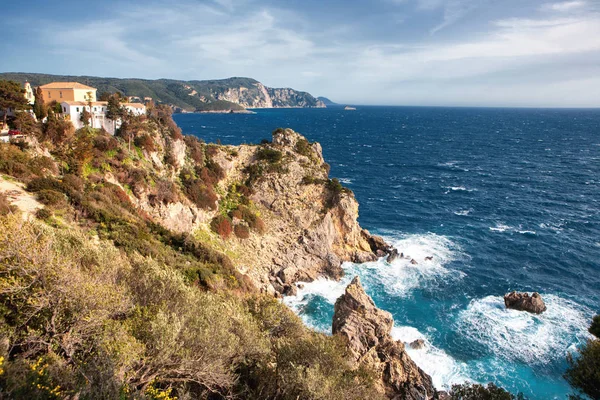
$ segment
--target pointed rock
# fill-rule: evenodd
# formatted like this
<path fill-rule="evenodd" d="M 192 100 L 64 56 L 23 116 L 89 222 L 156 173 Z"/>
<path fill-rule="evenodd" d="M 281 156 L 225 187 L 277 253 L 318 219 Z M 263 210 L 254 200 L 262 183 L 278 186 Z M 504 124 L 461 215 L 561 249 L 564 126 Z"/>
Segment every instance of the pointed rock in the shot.
<path fill-rule="evenodd" d="M 416 365 L 408 355 L 402 342 L 393 340 L 390 334 L 393 326 L 393 318 L 389 312 L 378 309 L 371 298 L 366 294 L 360 282 L 359 277 L 355 277 L 347 287 L 344 295 L 336 300 L 332 328 L 333 334 L 341 335 L 347 339 L 349 349 L 357 364 L 365 363 L 380 374 L 382 391 L 390 398 L 397 399 L 420 400 L 433 398 L 435 391 L 430 377 Z"/>

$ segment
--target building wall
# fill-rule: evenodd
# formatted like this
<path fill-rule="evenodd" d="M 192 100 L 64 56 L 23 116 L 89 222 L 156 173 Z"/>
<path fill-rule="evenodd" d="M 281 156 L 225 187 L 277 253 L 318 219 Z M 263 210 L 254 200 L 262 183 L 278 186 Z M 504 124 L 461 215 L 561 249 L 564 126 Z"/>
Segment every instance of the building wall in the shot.
<path fill-rule="evenodd" d="M 92 97 L 91 101 L 94 102 L 96 101 L 96 89 L 91 90 L 81 89 L 43 89 L 43 94 L 44 102 L 47 103 L 51 102 L 55 100 L 58 102 L 71 101 L 88 101 L 87 97 L 87 93 L 91 91 Z"/>

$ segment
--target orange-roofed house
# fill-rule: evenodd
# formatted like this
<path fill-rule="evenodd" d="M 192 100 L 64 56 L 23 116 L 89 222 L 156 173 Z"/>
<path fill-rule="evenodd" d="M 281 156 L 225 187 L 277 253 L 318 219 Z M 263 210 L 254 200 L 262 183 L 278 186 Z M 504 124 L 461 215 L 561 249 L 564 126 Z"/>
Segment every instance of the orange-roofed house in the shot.
<path fill-rule="evenodd" d="M 89 101 L 96 102 L 96 95 L 97 89 L 77 82 L 53 82 L 39 87 L 42 89 L 43 99 L 46 104 L 55 100 L 60 103 L 66 101 L 74 102 L 76 101 L 85 102 Z"/>

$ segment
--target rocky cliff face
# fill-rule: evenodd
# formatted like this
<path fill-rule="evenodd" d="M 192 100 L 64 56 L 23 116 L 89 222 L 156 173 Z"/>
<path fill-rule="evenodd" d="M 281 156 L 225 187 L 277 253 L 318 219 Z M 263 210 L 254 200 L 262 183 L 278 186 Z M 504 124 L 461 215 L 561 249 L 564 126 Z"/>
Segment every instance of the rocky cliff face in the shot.
<path fill-rule="evenodd" d="M 242 86 L 223 89 L 212 89 L 211 94 L 218 100 L 223 100 L 235 103 L 247 108 L 308 108 L 313 107 L 320 108 L 325 107 L 325 104 L 308 93 L 294 90 L 289 88 L 268 88 L 258 81 L 247 87 Z"/>
<path fill-rule="evenodd" d="M 180 196 L 178 201 L 167 204 L 151 202 L 149 193 L 139 193 L 132 199 L 136 205 L 162 225 L 177 232 L 192 233 L 227 253 L 240 272 L 249 276 L 257 287 L 264 291 L 278 296 L 295 290 L 294 281 L 311 281 L 320 276 L 339 278 L 342 274 L 341 263 L 345 261 L 362 262 L 376 260 L 376 250 L 370 243 L 374 239 L 358 225 L 358 203 L 350 191 L 334 185 L 328 177 L 328 167 L 323 158 L 321 146 L 317 143 L 310 144 L 303 136 L 290 129 L 274 131 L 272 143 L 267 145 L 211 146 L 211 158 L 224 171 L 224 178 L 217 184 L 218 203 L 223 203 L 233 188 L 248 182 L 248 168 L 260 168 L 261 175 L 253 180 L 250 198 L 253 208 L 265 224 L 264 234 L 253 233 L 246 239 L 231 238 L 224 240 L 211 230 L 210 222 L 223 211 L 224 204 L 213 210 L 199 208 L 184 196 Z M 145 155 L 165 177 L 172 180 L 193 163 L 188 156 L 189 150 L 183 140 L 176 140 L 156 134 L 156 152 Z M 266 149 L 280 153 L 282 158 L 277 164 L 270 164 L 259 160 L 259 153 Z M 175 161 L 175 169 L 166 168 L 161 161 L 166 156 Z"/>
<path fill-rule="evenodd" d="M 343 336 L 347 339 L 349 348 L 357 364 L 367 364 L 377 371 L 381 380 L 380 390 L 392 399 L 406 399 L 413 400 L 432 399 L 435 393 L 431 378 L 416 365 L 407 354 L 403 343 L 392 339 L 390 333 L 393 326 L 393 319 L 390 313 L 377 308 L 372 300 L 365 292 L 358 277 L 355 277 L 342 296 L 336 301 L 332 329 L 333 334 L 338 334 Z"/>

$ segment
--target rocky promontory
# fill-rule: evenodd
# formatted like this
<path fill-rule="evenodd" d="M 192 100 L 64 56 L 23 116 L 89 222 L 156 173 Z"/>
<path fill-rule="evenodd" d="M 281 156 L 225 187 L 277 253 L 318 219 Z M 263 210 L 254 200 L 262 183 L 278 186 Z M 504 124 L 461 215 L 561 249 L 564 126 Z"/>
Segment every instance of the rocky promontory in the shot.
<path fill-rule="evenodd" d="M 333 334 L 341 335 L 347 339 L 348 347 L 356 363 L 367 365 L 377 372 L 380 380 L 380 391 L 392 399 L 407 399 L 411 400 L 432 399 L 435 393 L 431 378 L 415 364 L 405 351 L 405 347 L 402 342 L 393 340 L 390 334 L 393 326 L 393 319 L 390 313 L 377 308 L 372 300 L 365 292 L 358 277 L 355 277 L 346 289 L 344 294 L 336 301 L 332 327 Z"/>

